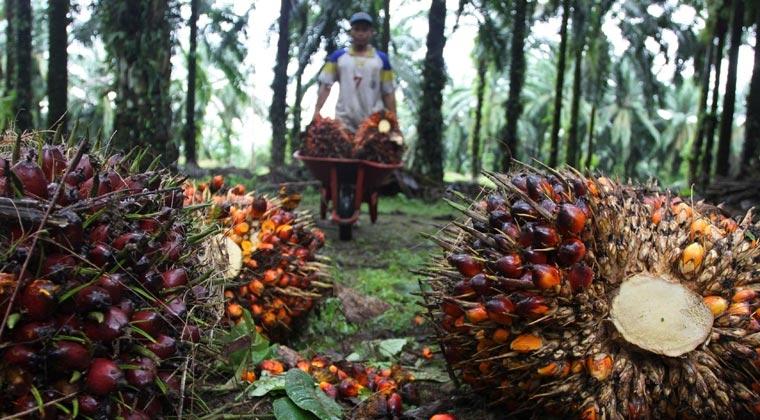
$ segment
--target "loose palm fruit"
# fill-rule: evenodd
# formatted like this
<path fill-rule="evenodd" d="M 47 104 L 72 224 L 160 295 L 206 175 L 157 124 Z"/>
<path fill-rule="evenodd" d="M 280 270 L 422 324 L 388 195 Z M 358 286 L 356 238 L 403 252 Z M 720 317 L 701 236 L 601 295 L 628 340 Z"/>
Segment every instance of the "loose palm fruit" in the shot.
<path fill-rule="evenodd" d="M 124 379 L 123 372 L 119 369 L 117 365 L 113 360 L 102 358 L 97 358 L 92 361 L 87 375 L 86 384 L 90 392 L 96 395 L 106 395 L 117 390 L 120 382 Z"/>

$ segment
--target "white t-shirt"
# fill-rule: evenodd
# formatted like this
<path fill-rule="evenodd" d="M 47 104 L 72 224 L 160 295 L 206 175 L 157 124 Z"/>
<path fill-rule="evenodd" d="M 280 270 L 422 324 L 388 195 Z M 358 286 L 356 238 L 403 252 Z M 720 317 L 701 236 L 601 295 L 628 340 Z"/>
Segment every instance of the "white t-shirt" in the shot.
<path fill-rule="evenodd" d="M 368 116 L 384 108 L 382 95 L 391 93 L 395 90 L 394 75 L 389 60 L 386 54 L 370 46 L 364 55 L 357 55 L 352 48 L 338 50 L 329 55 L 318 79 L 320 83 L 331 85 L 337 81 L 340 85 L 340 92 L 336 107 L 336 118 L 346 125 L 349 130 L 356 131 L 361 122 Z"/>

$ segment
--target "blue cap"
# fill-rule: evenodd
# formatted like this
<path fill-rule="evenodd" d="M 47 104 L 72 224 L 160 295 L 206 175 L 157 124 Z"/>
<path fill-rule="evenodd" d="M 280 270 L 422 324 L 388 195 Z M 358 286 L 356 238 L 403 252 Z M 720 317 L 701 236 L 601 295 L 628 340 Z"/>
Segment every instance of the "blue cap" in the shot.
<path fill-rule="evenodd" d="M 372 18 L 368 13 L 364 12 L 357 12 L 352 15 L 349 21 L 352 26 L 356 23 L 361 22 L 365 22 L 371 25 L 373 24 L 373 22 Z"/>

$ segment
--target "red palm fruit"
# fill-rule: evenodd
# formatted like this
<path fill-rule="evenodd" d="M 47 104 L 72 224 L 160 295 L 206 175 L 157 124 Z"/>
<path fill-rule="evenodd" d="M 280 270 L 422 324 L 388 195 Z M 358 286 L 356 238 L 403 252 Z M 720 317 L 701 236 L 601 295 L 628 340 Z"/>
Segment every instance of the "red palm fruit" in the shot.
<path fill-rule="evenodd" d="M 163 331 L 164 323 L 159 314 L 151 310 L 142 310 L 134 313 L 131 318 L 131 324 L 155 338 Z"/>
<path fill-rule="evenodd" d="M 526 193 L 528 193 L 527 181 L 527 174 L 521 173 L 512 177 L 511 182 L 513 185 L 522 191 Z"/>
<path fill-rule="evenodd" d="M 457 419 L 454 415 L 446 413 L 442 413 L 444 414 L 436 414 L 432 416 L 431 416 L 430 420 L 457 420 Z"/>
<path fill-rule="evenodd" d="M 557 220 L 557 225 L 562 233 L 566 233 L 579 234 L 583 229 L 586 222 L 587 216 L 583 209 L 582 209 L 576 205 L 570 204 L 562 204 L 558 213 Z"/>
<path fill-rule="evenodd" d="M 155 271 L 151 271 L 146 273 L 140 278 L 138 280 L 141 285 L 151 291 L 157 293 L 162 291 L 163 285 L 163 278 L 161 274 Z"/>
<path fill-rule="evenodd" d="M 552 248 L 557 246 L 560 242 L 560 237 L 556 230 L 552 227 L 543 225 L 535 225 L 533 233 L 533 245 L 538 248 Z"/>
<path fill-rule="evenodd" d="M 128 279 L 127 275 L 120 273 L 115 273 L 111 274 L 105 274 L 100 277 L 96 283 L 96 285 L 105 290 L 108 294 L 110 296 L 111 302 L 119 302 L 121 299 L 124 292 L 126 291 Z"/>
<path fill-rule="evenodd" d="M 110 293 L 104 288 L 99 286 L 91 285 L 80 290 L 75 296 L 76 310 L 81 313 L 84 313 L 92 311 L 101 311 L 106 309 L 111 306 L 113 302 L 111 299 Z"/>
<path fill-rule="evenodd" d="M 85 175 L 84 171 L 76 167 L 73 171 L 69 172 L 69 174 L 64 178 L 64 182 L 68 185 L 74 188 L 77 188 L 86 181 L 89 177 Z"/>
<path fill-rule="evenodd" d="M 337 397 L 338 393 L 336 387 L 329 383 L 324 381 L 319 384 L 321 390 L 330 397 L 334 399 Z"/>
<path fill-rule="evenodd" d="M 100 224 L 93 228 L 90 233 L 89 237 L 92 242 L 102 242 L 104 243 L 109 241 L 109 224 Z"/>
<path fill-rule="evenodd" d="M 486 199 L 486 207 L 487 211 L 492 212 L 496 210 L 506 210 L 506 201 L 503 196 L 495 194 L 490 194 Z"/>
<path fill-rule="evenodd" d="M 129 232 L 123 234 L 119 236 L 113 241 L 112 245 L 114 249 L 118 250 L 122 250 L 128 245 L 132 244 L 139 245 L 143 240 L 147 239 L 147 235 L 142 232 Z"/>
<path fill-rule="evenodd" d="M 475 291 L 468 280 L 463 280 L 456 283 L 453 288 L 453 295 L 456 297 L 463 297 L 471 295 L 475 293 Z"/>
<path fill-rule="evenodd" d="M 90 365 L 91 355 L 87 347 L 79 343 L 70 341 L 57 341 L 50 352 L 49 357 L 53 363 L 53 367 L 64 371 L 79 370 L 84 370 Z"/>
<path fill-rule="evenodd" d="M 526 248 L 523 252 L 523 257 L 526 262 L 533 264 L 546 264 L 548 259 L 547 253 L 540 251 L 535 250 L 532 248 Z"/>
<path fill-rule="evenodd" d="M 403 414 L 403 405 L 401 396 L 397 393 L 392 393 L 388 398 L 387 403 L 390 414 L 394 416 L 399 417 Z"/>
<path fill-rule="evenodd" d="M 181 335 L 181 339 L 184 341 L 188 341 L 192 343 L 196 343 L 200 342 L 201 337 L 201 333 L 200 328 L 194 325 L 184 325 Z"/>
<path fill-rule="evenodd" d="M 48 280 L 42 279 L 38 279 L 33 281 L 25 287 L 20 297 L 20 302 L 22 307 L 31 320 L 44 320 L 51 316 L 56 306 L 57 301 L 56 296 L 59 286 Z"/>
<path fill-rule="evenodd" d="M 485 307 L 489 317 L 493 321 L 503 325 L 511 325 L 512 321 L 512 317 L 510 316 L 515 310 L 515 306 L 509 298 L 505 296 L 498 296 L 487 301 Z"/>
<path fill-rule="evenodd" d="M 90 156 L 85 154 L 81 158 L 79 163 L 76 168 L 77 169 L 81 170 L 82 174 L 83 174 L 85 179 L 93 177 L 94 173 L 93 160 Z"/>
<path fill-rule="evenodd" d="M 128 383 L 138 388 L 143 388 L 153 383 L 157 375 L 157 367 L 154 361 L 147 357 L 141 357 L 130 362 L 130 365 L 135 365 L 135 367 L 126 370 L 125 376 Z"/>
<path fill-rule="evenodd" d="M 519 298 L 515 306 L 515 312 L 522 316 L 535 317 L 539 317 L 545 314 L 549 309 L 544 300 L 543 297 L 539 296 L 526 294 Z"/>
<path fill-rule="evenodd" d="M 133 301 L 125 298 L 120 301 L 116 306 L 124 312 L 127 317 L 131 318 L 133 313 L 134 313 L 135 306 Z"/>
<path fill-rule="evenodd" d="M 532 274 L 530 271 L 526 271 L 519 279 L 507 278 L 499 278 L 499 288 L 505 291 L 522 290 L 535 288 L 532 279 Z"/>
<path fill-rule="evenodd" d="M 441 303 L 441 308 L 444 313 L 451 316 L 455 318 L 464 315 L 464 311 L 459 305 L 454 302 L 449 300 L 446 300 Z"/>
<path fill-rule="evenodd" d="M 559 271 L 556 267 L 544 264 L 539 264 L 531 266 L 532 277 L 534 284 L 541 289 L 548 289 L 559 285 L 561 277 Z"/>
<path fill-rule="evenodd" d="M 540 207 L 541 207 L 549 213 L 553 215 L 557 212 L 558 208 L 558 206 L 553 200 L 549 198 L 545 198 L 539 203 Z"/>
<path fill-rule="evenodd" d="M 85 415 L 89 416 L 93 416 L 98 413 L 98 412 L 101 407 L 101 402 L 99 401 L 93 396 L 89 394 L 80 394 L 77 398 L 78 403 L 80 412 Z"/>
<path fill-rule="evenodd" d="M 582 260 L 586 253 L 586 248 L 584 243 L 577 238 L 569 238 L 562 242 L 557 252 L 557 262 L 563 266 L 569 266 Z"/>
<path fill-rule="evenodd" d="M 221 189 L 224 185 L 224 179 L 222 175 L 218 175 L 214 176 L 209 184 L 210 192 L 215 193 Z"/>
<path fill-rule="evenodd" d="M 525 219 L 535 219 L 538 215 L 538 213 L 534 207 L 524 200 L 518 199 L 512 204 L 511 209 L 511 215 L 518 218 Z"/>
<path fill-rule="evenodd" d="M 48 182 L 42 169 L 34 162 L 31 155 L 24 159 L 18 161 L 11 169 L 13 173 L 18 179 L 23 186 L 24 194 L 36 196 L 44 199 L 48 199 Z"/>
<path fill-rule="evenodd" d="M 528 223 L 523 225 L 519 232 L 519 236 L 518 240 L 519 244 L 525 247 L 531 247 L 534 241 L 534 235 L 535 223 Z"/>
<path fill-rule="evenodd" d="M 163 334 L 160 334 L 155 338 L 155 342 L 146 343 L 146 347 L 158 357 L 161 359 L 166 359 L 172 356 L 176 353 L 176 341 L 171 337 Z"/>
<path fill-rule="evenodd" d="M 183 299 L 179 295 L 171 298 L 167 298 L 168 302 L 166 304 L 166 311 L 168 315 L 178 317 L 184 317 L 187 312 L 187 307 Z"/>
<path fill-rule="evenodd" d="M 21 342 L 28 342 L 41 340 L 52 336 L 56 330 L 55 325 L 51 320 L 45 321 L 35 321 L 27 323 L 19 327 L 15 334 L 16 341 Z"/>
<path fill-rule="evenodd" d="M 163 242 L 160 248 L 162 255 L 165 256 L 168 261 L 176 262 L 181 255 L 183 249 L 183 245 L 181 241 L 177 239 L 171 239 Z"/>
<path fill-rule="evenodd" d="M 351 378 L 346 378 L 341 381 L 338 386 L 338 394 L 343 398 L 354 398 L 358 396 L 360 388 L 359 384 Z"/>
<path fill-rule="evenodd" d="M 507 277 L 514 278 L 518 278 L 522 275 L 523 269 L 522 262 L 522 258 L 517 254 L 508 254 L 498 259 L 495 263 L 495 269 L 501 274 Z"/>
<path fill-rule="evenodd" d="M 147 218 L 141 219 L 138 223 L 138 228 L 147 233 L 154 233 L 158 231 L 161 227 L 161 222 L 156 218 Z"/>
<path fill-rule="evenodd" d="M 108 170 L 104 175 L 104 176 L 108 181 L 110 185 L 110 191 L 120 191 L 125 190 L 129 188 L 123 177 L 116 172 L 112 170 Z"/>
<path fill-rule="evenodd" d="M 68 274 L 67 272 L 77 266 L 76 260 L 71 254 L 55 253 L 53 254 L 47 255 L 41 266 L 41 274 L 46 277 L 55 275 L 59 273 Z"/>
<path fill-rule="evenodd" d="M 97 177 L 97 190 L 95 190 L 94 195 L 98 197 L 107 194 L 112 191 L 110 182 L 105 174 L 99 174 Z M 93 196 L 93 189 L 95 186 L 96 177 L 91 177 L 83 182 L 79 187 L 78 192 L 79 195 L 84 198 L 91 197 Z"/>
<path fill-rule="evenodd" d="M 104 243 L 96 243 L 90 250 L 88 254 L 90 262 L 94 263 L 98 267 L 103 267 L 113 262 L 113 253 L 109 246 Z"/>
<path fill-rule="evenodd" d="M 521 232 L 519 227 L 515 223 L 511 222 L 504 222 L 498 229 L 508 237 L 516 241 L 520 239 Z"/>
<path fill-rule="evenodd" d="M 124 418 L 126 420 L 149 420 L 153 417 L 150 416 L 146 413 L 142 411 L 138 410 L 132 410 L 128 412 Z"/>
<path fill-rule="evenodd" d="M 56 177 L 61 176 L 67 167 L 67 162 L 60 147 L 48 145 L 43 145 L 42 152 L 42 170 L 49 182 L 53 181 Z"/>
<path fill-rule="evenodd" d="M 536 175 L 529 175 L 526 180 L 527 191 L 532 200 L 538 200 L 546 196 L 551 197 L 554 192 L 552 187 L 548 180 L 540 176 Z"/>
<path fill-rule="evenodd" d="M 570 178 L 570 183 L 572 186 L 576 196 L 582 197 L 586 195 L 588 190 L 588 188 L 586 184 L 583 180 L 573 177 Z"/>
<path fill-rule="evenodd" d="M 453 254 L 448 257 L 449 263 L 456 267 L 459 272 L 466 277 L 470 277 L 474 276 L 482 271 L 482 264 L 474 259 L 473 257 L 468 254 Z"/>
<path fill-rule="evenodd" d="M 8 366 L 3 369 L 0 374 L 4 374 L 3 383 L 4 387 L 4 391 L 14 396 L 19 396 L 28 393 L 32 385 L 32 376 L 27 370 L 22 368 L 19 366 Z"/>
<path fill-rule="evenodd" d="M 56 408 L 52 405 L 40 406 L 34 396 L 30 393 L 21 396 L 13 402 L 14 410 L 16 414 L 27 412 L 33 413 L 33 418 L 43 420 L 52 420 L 57 418 L 56 413 Z M 43 402 L 48 399 L 46 394 L 44 398 L 42 396 Z"/>
<path fill-rule="evenodd" d="M 590 286 L 592 282 L 594 273 L 592 269 L 584 263 L 579 263 L 572 266 L 567 273 L 566 277 L 571 287 L 574 292 L 582 291 Z"/>
<path fill-rule="evenodd" d="M 485 296 L 494 294 L 495 292 L 492 287 L 491 282 L 487 279 L 485 275 L 481 273 L 472 277 L 469 282 L 472 288 L 478 295 Z"/>
<path fill-rule="evenodd" d="M 11 366 L 15 365 L 27 368 L 31 367 L 40 361 L 40 357 L 34 349 L 24 344 L 16 344 L 5 350 L 2 360 L 7 366 Z"/>
<path fill-rule="evenodd" d="M 170 270 L 166 271 L 162 274 L 163 284 L 164 288 L 173 288 L 183 286 L 188 283 L 188 276 L 186 271 L 183 267 Z"/>
<path fill-rule="evenodd" d="M 512 218 L 510 214 L 504 209 L 498 209 L 490 212 L 489 215 L 489 223 L 491 227 L 498 228 L 503 224 L 508 222 L 512 222 Z"/>
<path fill-rule="evenodd" d="M 123 329 L 128 323 L 128 316 L 119 308 L 111 305 L 104 315 L 103 322 L 99 323 L 93 320 L 86 320 L 84 327 L 85 335 L 93 341 L 109 342 L 118 339 L 122 334 Z"/>
<path fill-rule="evenodd" d="M 103 396 L 115 391 L 118 389 L 120 382 L 124 380 L 124 375 L 122 371 L 113 360 L 102 358 L 97 358 L 92 361 L 86 379 L 86 384 L 89 391 L 98 396 Z"/>

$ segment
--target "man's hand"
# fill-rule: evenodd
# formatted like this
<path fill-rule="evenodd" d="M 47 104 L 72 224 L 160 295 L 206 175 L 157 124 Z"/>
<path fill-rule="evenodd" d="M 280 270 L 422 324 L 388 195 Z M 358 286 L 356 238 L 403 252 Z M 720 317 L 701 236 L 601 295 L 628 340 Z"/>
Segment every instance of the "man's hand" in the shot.
<path fill-rule="evenodd" d="M 320 117 L 320 111 L 329 95 L 331 90 L 331 85 L 321 84 L 319 86 L 317 101 L 315 107 L 314 116 L 313 114 L 312 121 Z"/>
<path fill-rule="evenodd" d="M 312 117 L 312 122 L 316 120 L 321 117 L 320 111 L 316 109 Z"/>

